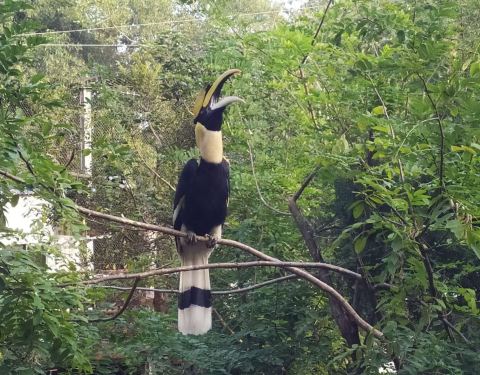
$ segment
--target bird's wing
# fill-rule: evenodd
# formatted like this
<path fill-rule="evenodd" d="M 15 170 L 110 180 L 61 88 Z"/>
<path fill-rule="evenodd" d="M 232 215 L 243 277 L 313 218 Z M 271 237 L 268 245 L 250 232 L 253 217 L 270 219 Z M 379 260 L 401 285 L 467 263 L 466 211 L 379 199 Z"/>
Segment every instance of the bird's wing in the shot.
<path fill-rule="evenodd" d="M 184 208 L 185 195 L 189 186 L 190 186 L 198 168 L 198 163 L 196 159 L 190 159 L 185 165 L 181 173 L 178 181 L 174 199 L 173 210 L 174 208 L 173 217 L 173 221 L 174 229 L 181 230 L 183 222 L 182 217 L 183 216 L 182 212 Z"/>
<path fill-rule="evenodd" d="M 227 185 L 227 205 L 228 207 L 230 192 L 230 180 L 229 176 L 230 172 L 230 164 L 229 162 L 225 157 L 222 162 L 222 166 L 223 166 L 226 177 Z"/>

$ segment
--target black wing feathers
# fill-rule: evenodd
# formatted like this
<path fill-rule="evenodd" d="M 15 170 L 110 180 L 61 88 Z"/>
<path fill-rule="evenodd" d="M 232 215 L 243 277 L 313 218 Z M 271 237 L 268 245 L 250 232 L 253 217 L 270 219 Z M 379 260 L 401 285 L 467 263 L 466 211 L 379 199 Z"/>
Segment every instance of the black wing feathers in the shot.
<path fill-rule="evenodd" d="M 229 193 L 229 163 L 225 160 L 220 164 L 205 162 L 202 158 L 198 164 L 195 159 L 191 159 L 185 166 L 180 176 L 174 200 L 174 228 L 180 230 L 183 224 L 189 230 L 194 232 L 198 235 L 204 235 L 211 232 L 215 227 L 224 223 L 227 213 L 227 209 Z"/>
<path fill-rule="evenodd" d="M 193 183 L 198 167 L 198 163 L 196 159 L 190 159 L 185 165 L 181 173 L 178 181 L 174 199 L 174 203 L 173 208 L 175 213 L 176 210 L 176 217 L 174 214 L 174 229 L 180 230 L 183 223 L 184 207 L 176 207 L 180 204 L 184 205 L 185 197 L 190 187 Z"/>
<path fill-rule="evenodd" d="M 229 168 L 230 164 L 229 163 L 226 159 L 223 159 L 222 164 L 226 178 L 227 186 L 227 206 L 230 194 L 230 183 Z"/>

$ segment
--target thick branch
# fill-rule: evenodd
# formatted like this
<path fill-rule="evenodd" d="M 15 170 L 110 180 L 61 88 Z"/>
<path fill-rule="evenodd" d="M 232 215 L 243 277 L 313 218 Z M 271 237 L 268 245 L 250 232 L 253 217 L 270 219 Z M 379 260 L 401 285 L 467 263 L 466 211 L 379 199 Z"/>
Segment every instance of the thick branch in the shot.
<path fill-rule="evenodd" d="M 327 293 L 333 298 L 337 299 L 343 308 L 358 325 L 367 332 L 371 332 L 374 336 L 380 339 L 384 338 L 383 333 L 373 327 L 359 316 L 357 312 L 352 307 L 341 295 L 338 291 L 326 283 L 320 280 L 308 272 L 299 268 L 288 266 L 286 269 L 293 273 L 310 282 Z M 182 237 L 186 237 L 185 233 L 169 228 L 135 221 L 106 214 L 90 210 L 81 206 L 75 206 L 77 211 L 87 216 L 91 216 L 101 218 L 123 224 L 145 229 L 159 232 L 173 236 Z M 236 241 L 225 239 L 218 239 L 217 244 L 234 247 L 247 252 L 263 260 L 275 262 L 279 262 L 279 260 L 242 243 Z M 210 239 L 203 237 L 198 237 L 198 241 L 206 242 Z M 1 175 L 10 178 L 11 175 L 6 172 L 0 171 Z M 13 176 L 12 180 L 19 182 L 24 183 L 20 178 Z"/>
<path fill-rule="evenodd" d="M 305 189 L 317 173 L 320 167 L 317 167 L 305 180 L 297 191 L 289 200 L 288 205 L 293 218 L 301 234 L 313 260 L 318 262 L 323 261 L 322 255 L 317 245 L 314 235 L 314 230 L 311 225 L 300 210 L 297 201 Z M 339 300 L 330 295 L 329 300 L 332 315 L 342 335 L 345 339 L 350 347 L 356 344 L 360 344 L 360 338 L 358 332 L 358 324 L 346 310 Z M 320 280 L 328 285 L 332 284 L 329 273 L 320 269 L 317 273 Z"/>

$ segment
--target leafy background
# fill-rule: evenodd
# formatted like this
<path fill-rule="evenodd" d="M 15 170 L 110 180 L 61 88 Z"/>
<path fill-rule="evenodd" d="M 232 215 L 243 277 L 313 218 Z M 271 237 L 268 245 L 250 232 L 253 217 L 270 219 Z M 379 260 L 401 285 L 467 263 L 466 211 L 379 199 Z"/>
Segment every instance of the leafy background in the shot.
<path fill-rule="evenodd" d="M 230 108 L 224 126 L 225 151 L 232 167 L 232 191 L 225 237 L 244 242 L 282 260 L 324 260 L 362 273 L 366 282 L 355 282 L 333 274 L 330 281 L 369 322 L 384 332 L 387 341 L 381 343 L 362 331 L 358 343 L 352 345 L 338 329 L 326 296 L 302 281 L 292 280 L 250 292 L 215 297 L 214 330 L 203 337 L 183 337 L 176 332 L 176 302 L 174 296 L 156 293 L 153 308 L 147 308 L 140 298 L 120 318 L 104 323 L 88 322 L 122 303 L 126 294 L 77 284 L 87 276 L 72 265 L 67 271 L 48 272 L 39 260 L 45 254 L 60 254 L 52 240 L 22 249 L 2 239 L 11 235 L 0 209 L 2 236 L 0 256 L 0 372 L 7 374 L 43 373 L 50 368 L 79 373 L 334 374 L 377 374 L 393 360 L 400 374 L 475 374 L 479 364 L 478 341 L 479 320 L 478 299 L 480 285 L 479 172 L 480 68 L 478 22 L 480 10 L 479 0 L 435 1 L 352 0 L 307 2 L 303 9 L 281 16 L 281 5 L 265 1 L 39 0 L 30 2 L 7 0 L 0 5 L 2 32 L 0 36 L 0 169 L 26 181 L 21 185 L 8 178 L 0 179 L 0 205 L 17 204 L 20 195 L 30 192 L 50 203 L 41 220 L 72 236 L 99 235 L 92 261 L 98 269 L 139 271 L 178 263 L 171 239 L 82 218 L 71 208 L 74 202 L 105 212 L 158 224 L 170 223 L 172 189 L 183 163 L 196 154 L 189 109 L 199 88 L 229 67 L 241 68 L 243 74 L 225 89 L 243 98 L 247 104 Z M 92 86 L 94 176 L 88 181 L 79 176 L 79 135 L 77 94 L 84 85 Z M 247 286 L 283 275 L 282 271 L 261 268 L 212 271 L 212 285 L 218 290 Z M 297 202 L 319 251 L 308 249 L 287 202 L 313 170 L 316 174 Z M 249 256 L 222 246 L 213 253 L 212 262 L 249 260 Z M 175 276 L 143 281 L 141 285 L 176 289 Z M 78 30 L 100 27 L 96 30 L 38 34 L 47 31 Z M 142 28 L 122 26 L 153 23 Z"/>

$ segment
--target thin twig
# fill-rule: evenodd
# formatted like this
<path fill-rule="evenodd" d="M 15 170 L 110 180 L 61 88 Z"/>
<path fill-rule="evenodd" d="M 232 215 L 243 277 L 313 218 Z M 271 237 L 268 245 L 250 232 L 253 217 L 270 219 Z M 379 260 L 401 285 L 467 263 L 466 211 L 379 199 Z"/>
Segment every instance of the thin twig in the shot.
<path fill-rule="evenodd" d="M 16 142 L 17 152 L 20 158 L 24 163 L 30 173 L 37 181 L 39 185 L 48 190 L 51 192 L 54 192 L 54 189 L 46 185 L 40 181 L 38 181 L 38 178 L 34 170 L 32 165 L 29 161 L 22 153 L 20 150 L 19 146 Z"/>
<path fill-rule="evenodd" d="M 216 316 L 220 322 L 223 327 L 232 335 L 236 334 L 235 333 L 228 325 L 220 314 L 217 310 L 218 309 L 213 308 L 212 310 L 213 312 Z"/>
<path fill-rule="evenodd" d="M 433 274 L 434 274 L 433 268 L 429 257 L 426 251 L 428 248 L 426 244 L 419 244 L 418 248 L 422 258 L 427 275 L 428 282 L 430 295 L 434 298 L 438 298 L 439 294 L 435 285 L 434 278 Z M 438 316 L 439 320 L 443 323 L 445 330 L 451 342 L 456 342 L 452 334 L 444 316 L 445 312 L 442 308 L 442 312 L 438 312 Z"/>
<path fill-rule="evenodd" d="M 256 187 L 259 197 L 261 201 L 266 207 L 279 214 L 283 215 L 290 216 L 290 213 L 279 210 L 272 206 L 267 203 L 262 194 L 259 185 L 256 174 L 255 169 L 252 150 L 250 142 L 247 142 L 248 147 L 249 151 L 250 161 L 253 175 Z"/>
<path fill-rule="evenodd" d="M 155 269 L 147 271 L 135 273 L 126 273 L 110 275 L 105 276 L 88 280 L 80 281 L 79 284 L 89 285 L 101 283 L 112 280 L 139 279 L 143 279 L 154 276 L 159 276 L 187 271 L 206 269 L 245 268 L 258 267 L 274 267 L 285 268 L 289 267 L 308 268 L 318 268 L 330 270 L 336 272 L 358 279 L 364 279 L 361 275 L 353 271 L 337 266 L 326 263 L 314 262 L 292 262 L 270 261 L 252 261 L 248 262 L 231 262 L 207 264 L 166 268 Z M 72 284 L 66 284 L 61 286 L 67 286 Z"/>
<path fill-rule="evenodd" d="M 440 320 L 451 329 L 456 333 L 463 339 L 465 343 L 470 344 L 470 342 L 457 328 L 444 317 L 441 317 Z"/>
<path fill-rule="evenodd" d="M 440 149 L 439 174 L 440 186 L 442 190 L 445 190 L 444 177 L 444 168 L 445 138 L 444 132 L 443 125 L 437 106 L 430 94 L 427 84 L 424 78 L 418 73 L 416 74 L 422 82 L 424 87 L 424 91 L 428 98 L 435 113 L 439 129 L 440 139 Z"/>
<path fill-rule="evenodd" d="M 312 48 L 315 44 L 318 36 L 324 23 L 326 16 L 327 13 L 330 7 L 333 2 L 333 0 L 329 0 L 326 6 L 319 24 L 317 28 L 311 43 Z M 309 56 L 308 52 L 303 58 L 300 65 L 304 65 Z"/>
<path fill-rule="evenodd" d="M 146 161 L 138 153 L 139 158 L 143 163 L 145 167 L 159 179 L 167 185 L 171 190 L 175 192 L 176 191 L 175 187 L 171 184 L 164 178 L 159 175 L 154 169 L 150 167 Z"/>
<path fill-rule="evenodd" d="M 309 99 L 309 91 L 307 83 L 305 79 L 305 75 L 303 70 L 303 66 L 306 62 L 309 56 L 310 52 L 307 52 L 302 59 L 298 67 L 299 72 L 300 76 L 299 78 L 303 86 L 306 98 L 306 102 L 308 111 L 314 126 L 318 129 L 318 125 L 313 107 Z M 333 1 L 334 0 L 329 0 L 326 6 L 319 24 L 313 37 L 311 43 L 312 48 L 315 44 L 317 38 L 323 25 L 328 11 Z"/>
<path fill-rule="evenodd" d="M 278 278 L 269 280 L 247 287 L 228 290 L 212 290 L 211 293 L 213 295 L 220 295 L 239 294 L 243 293 L 264 287 L 272 284 L 289 280 L 299 277 L 296 275 L 288 275 Z M 146 291 L 172 294 L 176 294 L 181 293 L 176 289 L 164 289 L 141 287 L 137 287 L 137 291 Z M 126 287 L 115 286 L 105 285 L 95 285 L 92 287 L 120 290 L 129 290 L 132 288 Z"/>
<path fill-rule="evenodd" d="M 62 170 L 60 171 L 63 172 L 70 166 L 70 165 L 74 159 L 75 154 L 75 150 L 72 150 L 70 157 L 66 164 L 64 166 Z"/>
<path fill-rule="evenodd" d="M 35 173 L 31 164 L 24 156 L 20 150 L 20 149 L 17 149 L 17 152 L 21 160 L 23 161 L 27 168 L 30 173 L 31 174 L 35 177 L 36 177 L 36 173 Z M 17 147 L 18 148 L 18 144 Z"/>
<path fill-rule="evenodd" d="M 125 311 L 132 299 L 135 291 L 140 280 L 140 278 L 136 278 L 128 296 L 124 303 L 122 307 L 116 314 L 111 317 L 107 318 L 94 319 L 87 321 L 90 323 L 104 322 L 113 320 L 117 318 Z"/>
<path fill-rule="evenodd" d="M 299 197 L 300 197 L 304 190 L 315 176 L 318 172 L 320 168 L 320 166 L 317 166 L 307 177 L 302 184 L 295 194 L 292 197 L 294 201 L 297 201 Z"/>
<path fill-rule="evenodd" d="M 310 116 L 313 124 L 315 128 L 318 128 L 318 124 L 316 118 L 314 110 L 309 98 L 310 96 L 310 91 L 309 91 L 307 83 L 305 79 L 305 75 L 302 66 L 300 66 L 299 69 L 300 76 L 299 78 L 304 89 L 305 97 L 305 101 L 307 105 L 307 109 Z"/>

